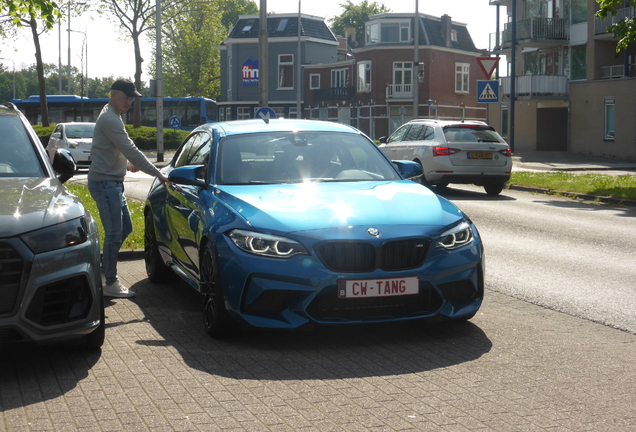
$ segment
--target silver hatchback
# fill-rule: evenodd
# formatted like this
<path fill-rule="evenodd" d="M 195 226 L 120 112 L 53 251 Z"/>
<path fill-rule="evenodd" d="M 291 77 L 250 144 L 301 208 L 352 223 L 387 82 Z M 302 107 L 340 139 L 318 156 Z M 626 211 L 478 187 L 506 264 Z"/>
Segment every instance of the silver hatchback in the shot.
<path fill-rule="evenodd" d="M 392 160 L 410 160 L 422 164 L 424 174 L 419 178 L 423 185 L 446 187 L 449 183 L 464 184 L 474 184 L 483 187 L 488 195 L 497 195 L 502 191 L 510 177 L 512 168 L 512 152 L 505 140 L 490 126 L 481 121 L 444 121 L 420 119 L 411 121 L 398 128 L 379 148 Z"/>

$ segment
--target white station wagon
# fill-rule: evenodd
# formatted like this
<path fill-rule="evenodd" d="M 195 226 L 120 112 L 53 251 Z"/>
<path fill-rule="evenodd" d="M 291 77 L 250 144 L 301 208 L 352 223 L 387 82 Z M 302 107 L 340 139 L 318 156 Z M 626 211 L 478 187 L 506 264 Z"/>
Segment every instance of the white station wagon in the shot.
<path fill-rule="evenodd" d="M 450 183 L 482 185 L 488 195 L 497 195 L 502 191 L 510 177 L 512 168 L 512 152 L 505 140 L 490 126 L 481 121 L 442 121 L 425 119 L 411 120 L 399 128 L 379 147 L 391 160 L 408 160 L 421 163 L 424 174 L 418 179 L 423 185 L 445 187 Z"/>

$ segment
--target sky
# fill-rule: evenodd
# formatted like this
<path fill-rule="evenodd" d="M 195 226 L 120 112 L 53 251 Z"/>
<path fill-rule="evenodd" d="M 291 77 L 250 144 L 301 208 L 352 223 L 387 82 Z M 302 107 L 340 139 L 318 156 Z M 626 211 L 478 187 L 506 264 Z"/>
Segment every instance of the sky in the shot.
<path fill-rule="evenodd" d="M 71 65 L 81 70 L 83 43 L 88 49 L 85 65 L 89 77 L 123 77 L 133 79 L 135 66 L 134 61 L 133 45 L 129 35 L 118 33 L 119 27 L 105 18 L 92 19 L 71 17 Z M 418 7 L 420 13 L 435 16 L 449 15 L 454 21 L 467 24 L 470 33 L 477 48 L 488 49 L 489 34 L 495 32 L 496 20 L 496 6 L 489 6 L 489 0 L 419 0 Z M 35 63 L 34 49 L 29 30 L 25 28 L 20 39 L 16 41 L 4 40 L 0 46 L 0 57 L 11 60 L 0 60 L 5 67 L 12 68 L 14 63 L 17 70 Z M 68 24 L 65 18 L 60 32 L 57 25 L 52 31 L 40 37 L 44 63 L 58 64 L 60 57 L 62 66 L 66 68 L 68 64 L 68 39 L 67 32 Z M 345 0 L 300 0 L 301 13 L 330 19 L 342 12 L 340 5 Z M 299 2 L 295 0 L 267 0 L 267 12 L 284 13 L 298 13 Z M 416 0 L 377 0 L 379 4 L 384 4 L 394 12 L 403 12 L 414 13 Z M 152 56 L 151 42 L 142 41 L 142 57 L 146 59 L 145 64 L 149 64 Z M 151 78 L 144 70 L 142 81 L 147 81 Z M 360 0 L 353 0 L 353 4 L 359 4 Z M 260 0 L 254 1 L 259 6 Z"/>

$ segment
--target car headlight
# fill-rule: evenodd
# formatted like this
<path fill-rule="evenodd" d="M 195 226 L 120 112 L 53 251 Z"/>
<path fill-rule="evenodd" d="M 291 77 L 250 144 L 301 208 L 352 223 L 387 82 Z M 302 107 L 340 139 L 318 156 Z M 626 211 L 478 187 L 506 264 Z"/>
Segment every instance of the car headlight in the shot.
<path fill-rule="evenodd" d="M 87 240 L 87 228 L 85 218 L 82 217 L 24 234 L 20 237 L 32 251 L 35 254 L 43 253 L 72 246 L 83 243 Z"/>
<path fill-rule="evenodd" d="M 474 240 L 474 235 L 471 226 L 468 222 L 464 221 L 458 225 L 446 231 L 442 234 L 437 242 L 436 247 L 448 250 L 454 250 L 471 244 Z"/>
<path fill-rule="evenodd" d="M 243 251 L 257 255 L 276 258 L 290 258 L 299 255 L 309 255 L 308 251 L 299 243 L 293 240 L 282 237 L 261 233 L 243 230 L 233 230 L 228 234 L 234 244 Z"/>

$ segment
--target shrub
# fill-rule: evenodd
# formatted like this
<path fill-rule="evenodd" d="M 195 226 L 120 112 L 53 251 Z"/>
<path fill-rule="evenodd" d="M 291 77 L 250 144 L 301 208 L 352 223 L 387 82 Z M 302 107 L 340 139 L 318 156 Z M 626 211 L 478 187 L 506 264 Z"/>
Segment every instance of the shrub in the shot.
<path fill-rule="evenodd" d="M 157 147 L 156 132 L 156 128 L 146 127 L 134 128 L 130 125 L 126 125 L 127 132 L 133 141 L 140 150 L 155 150 Z M 185 140 L 189 133 L 188 131 L 168 129 L 164 129 L 164 150 L 172 150 L 177 149 L 180 144 Z M 55 124 L 44 128 L 40 125 L 34 125 L 33 127 L 45 148 L 48 144 L 49 138 L 56 125 Z"/>

